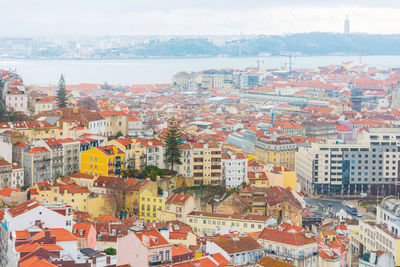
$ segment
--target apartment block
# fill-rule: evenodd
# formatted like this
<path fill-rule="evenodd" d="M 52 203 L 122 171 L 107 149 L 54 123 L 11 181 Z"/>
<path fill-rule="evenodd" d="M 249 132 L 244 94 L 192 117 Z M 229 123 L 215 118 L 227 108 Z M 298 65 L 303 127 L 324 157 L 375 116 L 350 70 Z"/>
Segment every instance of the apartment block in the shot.
<path fill-rule="evenodd" d="M 322 144 L 313 143 L 310 147 L 300 147 L 295 157 L 296 165 L 295 169 L 303 192 L 310 194 L 356 194 L 361 192 L 365 192 L 385 194 L 394 194 L 399 190 L 400 182 L 400 129 L 379 128 L 370 130 L 370 132 L 363 135 L 356 144 L 344 144 L 336 142 L 329 142 Z"/>
<path fill-rule="evenodd" d="M 246 155 L 243 153 L 228 153 L 230 152 L 222 154 L 222 177 L 226 187 L 229 188 L 239 187 L 242 183 L 247 183 L 247 173 L 248 173 L 247 169 L 248 161 Z"/>
<path fill-rule="evenodd" d="M 293 170 L 295 166 L 295 153 L 297 149 L 296 143 L 289 137 L 285 136 L 269 139 L 261 138 L 257 141 L 255 150 L 256 158 L 262 162 L 267 165 L 275 166 L 287 168 Z"/>
<path fill-rule="evenodd" d="M 51 179 L 52 168 L 51 161 L 51 151 L 50 151 L 44 147 L 35 147 L 28 150 L 23 153 L 23 157 L 24 179 L 25 185 L 32 185 L 38 182 L 45 181 Z"/>
<path fill-rule="evenodd" d="M 81 162 L 80 160 L 81 168 L 81 172 L 87 174 L 94 175 L 95 177 L 104 176 L 121 176 L 122 171 L 126 170 L 126 154 L 116 146 L 110 145 L 109 146 L 95 147 L 81 153 Z"/>
<path fill-rule="evenodd" d="M 381 225 L 377 224 L 375 220 L 361 220 L 359 224 L 359 240 L 360 244 L 359 251 L 359 255 L 364 255 L 364 253 L 370 253 L 374 251 L 384 251 L 390 254 L 394 259 L 395 265 L 398 266 L 400 265 L 400 239 L 399 235 L 394 234 L 391 230 L 398 231 L 399 226 L 395 229 L 390 229 L 385 225 Z"/>
<path fill-rule="evenodd" d="M 207 143 L 203 144 L 198 142 L 190 142 L 182 145 L 182 163 L 179 167 L 179 173 L 186 177 L 193 178 L 194 185 L 218 185 L 222 183 L 221 148 L 215 142 Z"/>
<path fill-rule="evenodd" d="M 193 211 L 187 215 L 186 222 L 191 226 L 195 234 L 210 235 L 214 235 L 223 231 L 236 231 L 246 233 L 260 232 L 264 227 L 267 223 L 269 217 L 265 216 L 246 214 L 248 215 L 231 214 L 215 213 L 207 212 Z"/>

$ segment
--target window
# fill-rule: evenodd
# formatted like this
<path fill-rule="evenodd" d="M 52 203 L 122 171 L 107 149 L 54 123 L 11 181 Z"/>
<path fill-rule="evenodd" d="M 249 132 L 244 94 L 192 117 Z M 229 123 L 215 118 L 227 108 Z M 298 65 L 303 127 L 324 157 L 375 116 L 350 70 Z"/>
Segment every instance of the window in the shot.
<path fill-rule="evenodd" d="M 169 261 L 170 257 L 170 251 L 168 250 L 166 251 L 165 252 L 165 260 L 168 261 Z"/>

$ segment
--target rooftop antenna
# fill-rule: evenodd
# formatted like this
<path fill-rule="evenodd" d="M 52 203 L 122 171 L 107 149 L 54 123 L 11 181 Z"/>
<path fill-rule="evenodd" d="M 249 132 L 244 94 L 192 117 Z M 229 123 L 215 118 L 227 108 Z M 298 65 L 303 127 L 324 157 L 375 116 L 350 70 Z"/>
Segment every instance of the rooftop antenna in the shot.
<path fill-rule="evenodd" d="M 362 52 L 360 52 L 359 59 L 359 71 L 362 76 L 363 74 L 363 70 L 362 63 L 363 65 L 362 58 Z"/>
<path fill-rule="evenodd" d="M 289 80 L 291 80 L 292 76 L 292 56 L 293 58 L 292 54 L 286 54 L 288 55 L 283 55 L 289 58 Z"/>
<path fill-rule="evenodd" d="M 271 118 L 271 124 L 273 128 L 274 126 L 274 113 L 272 109 Z"/>
<path fill-rule="evenodd" d="M 263 63 L 265 62 L 259 59 L 257 61 L 256 59 L 257 67 L 258 72 L 260 69 L 260 63 L 264 64 Z"/>

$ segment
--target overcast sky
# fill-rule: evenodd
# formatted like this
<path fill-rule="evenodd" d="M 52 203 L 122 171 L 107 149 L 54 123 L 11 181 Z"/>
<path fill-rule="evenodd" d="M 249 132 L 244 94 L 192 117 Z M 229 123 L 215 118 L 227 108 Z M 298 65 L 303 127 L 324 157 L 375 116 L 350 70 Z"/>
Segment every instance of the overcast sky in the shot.
<path fill-rule="evenodd" d="M 1 15 L 0 36 L 73 35 L 154 35 L 167 34 L 176 35 L 199 34 L 279 34 L 316 31 L 333 32 L 343 32 L 345 15 L 349 14 L 351 31 L 373 33 L 400 33 L 399 23 L 400 5 L 400 0 L 250 0 L 8 0 L 0 0 Z"/>

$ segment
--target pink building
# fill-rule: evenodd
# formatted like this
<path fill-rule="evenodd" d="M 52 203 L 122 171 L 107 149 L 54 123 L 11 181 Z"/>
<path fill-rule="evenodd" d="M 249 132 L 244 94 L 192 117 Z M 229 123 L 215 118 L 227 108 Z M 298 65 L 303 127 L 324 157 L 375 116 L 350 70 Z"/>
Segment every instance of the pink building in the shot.
<path fill-rule="evenodd" d="M 78 240 L 78 247 L 79 249 L 84 248 L 88 248 L 95 249 L 96 247 L 96 230 L 93 224 L 91 223 L 75 223 L 73 226 L 72 232 L 74 235 Z"/>
<path fill-rule="evenodd" d="M 24 91 L 13 87 L 8 90 L 8 91 L 6 95 L 5 100 L 7 110 L 11 110 L 19 112 L 27 113 L 27 96 Z"/>
<path fill-rule="evenodd" d="M 129 264 L 133 267 L 158 266 L 166 267 L 167 266 L 171 266 L 172 251 L 172 245 L 168 243 L 166 239 L 156 229 L 150 230 L 136 231 L 130 229 L 127 235 L 117 239 L 117 265 Z"/>

